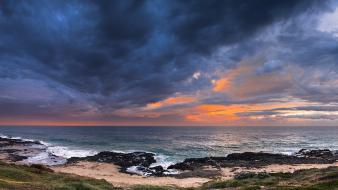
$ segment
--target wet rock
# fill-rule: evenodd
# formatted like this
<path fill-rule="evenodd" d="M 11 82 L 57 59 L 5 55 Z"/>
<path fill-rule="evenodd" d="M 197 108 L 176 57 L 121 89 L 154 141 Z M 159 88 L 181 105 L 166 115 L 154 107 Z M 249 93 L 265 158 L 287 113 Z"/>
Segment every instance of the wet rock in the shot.
<path fill-rule="evenodd" d="M 172 169 L 187 170 L 194 170 L 195 168 L 199 168 L 205 166 L 213 166 L 219 168 L 221 163 L 227 158 L 224 157 L 206 157 L 202 158 L 189 158 L 184 160 L 183 162 L 172 165 L 169 166 L 168 169 Z"/>
<path fill-rule="evenodd" d="M 54 165 L 63 164 L 65 163 L 65 159 L 60 157 L 58 157 L 52 154 L 48 153 L 48 157 L 44 159 L 34 160 L 26 160 L 29 158 L 37 156 L 41 154 L 42 153 L 47 153 L 47 146 L 44 145 L 38 141 L 34 141 L 19 139 L 15 139 L 0 137 L 0 151 L 1 157 L 3 161 L 12 162 L 18 162 L 22 164 L 29 164 L 40 163 L 48 165 Z"/>
<path fill-rule="evenodd" d="M 19 151 L 21 150 L 15 149 L 2 149 L 4 150 L 0 150 L 0 152 L 7 153 L 14 153 Z"/>
<path fill-rule="evenodd" d="M 258 152 L 259 153 L 253 152 L 246 152 L 242 153 L 237 153 L 229 154 L 226 158 L 226 160 L 230 160 L 228 161 L 235 160 L 252 161 L 261 161 L 265 160 L 280 159 L 284 159 L 288 157 L 287 155 L 277 154 L 266 153 Z"/>
<path fill-rule="evenodd" d="M 301 149 L 296 155 L 301 157 L 314 158 L 318 158 L 327 159 L 332 158 L 334 157 L 334 153 L 332 152 L 328 149 L 309 150 L 305 149 Z"/>
<path fill-rule="evenodd" d="M 137 166 L 136 168 L 138 172 L 142 173 L 143 175 L 150 176 L 156 176 L 158 177 L 163 176 L 165 171 L 163 167 L 161 166 L 150 167 L 150 168 L 142 166 Z M 136 173 L 131 172 L 127 172 L 127 173 L 134 174 Z"/>
<path fill-rule="evenodd" d="M 152 175 L 155 176 L 162 176 L 166 170 L 161 166 L 154 166 L 156 167 L 152 167 L 148 169 L 150 170 Z"/>
<path fill-rule="evenodd" d="M 337 159 L 337 155 L 333 154 L 330 150 L 301 150 L 295 155 L 289 155 L 277 154 L 258 152 L 252 152 L 236 153 L 230 154 L 226 157 L 208 157 L 202 158 L 186 159 L 182 162 L 169 166 L 168 169 L 187 170 L 194 170 L 199 169 L 206 166 L 211 166 L 215 168 L 226 167 L 260 167 L 272 164 L 329 164 L 334 163 Z"/>
<path fill-rule="evenodd" d="M 99 162 L 116 164 L 116 165 L 120 166 L 123 171 L 125 171 L 127 167 L 135 166 L 139 166 L 148 167 L 152 164 L 156 162 L 155 158 L 153 157 L 156 156 L 152 153 L 143 152 L 123 153 L 118 153 L 114 152 L 104 151 L 92 156 L 82 157 L 73 157 L 68 159 L 68 163 L 76 162 L 81 161 L 86 161 Z"/>
<path fill-rule="evenodd" d="M 82 157 L 73 157 L 68 159 L 67 163 L 72 163 L 80 161 L 87 161 L 96 162 L 111 163 L 120 166 L 120 171 L 125 173 L 134 174 L 136 173 L 128 171 L 128 168 L 132 167 L 136 167 L 136 168 L 138 172 L 148 176 L 164 176 L 164 173 L 168 170 L 165 170 L 162 166 L 158 166 L 150 167 L 150 165 L 156 162 L 155 158 L 155 154 L 146 152 L 121 153 L 120 153 L 104 151 L 92 156 Z"/>
<path fill-rule="evenodd" d="M 10 161 L 15 162 L 21 161 L 26 159 L 29 157 L 14 154 L 9 154 L 9 156 L 8 156 Z"/>
<path fill-rule="evenodd" d="M 0 137 L 0 147 L 14 145 L 42 145 L 39 141 L 31 141 L 19 139 L 15 139 Z"/>

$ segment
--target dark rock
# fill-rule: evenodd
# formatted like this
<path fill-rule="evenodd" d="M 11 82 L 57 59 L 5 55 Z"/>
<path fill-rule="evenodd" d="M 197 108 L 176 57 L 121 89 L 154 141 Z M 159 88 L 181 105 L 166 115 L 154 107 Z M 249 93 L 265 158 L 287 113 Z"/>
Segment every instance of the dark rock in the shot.
<path fill-rule="evenodd" d="M 242 172 L 240 173 L 235 175 L 234 178 L 238 180 L 240 180 L 252 178 L 256 176 L 256 173 L 252 172 Z"/>
<path fill-rule="evenodd" d="M 193 170 L 190 170 L 178 173 L 179 174 L 171 174 L 170 176 L 177 178 L 183 179 L 182 178 L 198 177 L 205 178 L 214 179 L 222 175 L 222 171 L 217 169 L 211 169 L 201 168 L 197 168 Z"/>
<path fill-rule="evenodd" d="M 127 167 L 135 166 L 139 166 L 148 167 L 152 164 L 156 162 L 155 158 L 153 157 L 156 156 L 152 153 L 142 152 L 124 153 L 120 153 L 104 151 L 97 154 L 93 156 L 81 157 L 73 157 L 68 159 L 67 162 L 70 163 L 81 161 L 87 161 L 100 162 L 116 164 L 116 165 L 120 166 L 122 171 L 125 171 Z"/>
<path fill-rule="evenodd" d="M 289 156 L 285 155 L 277 154 L 266 153 L 258 152 L 259 153 L 251 152 L 245 152 L 243 153 L 237 153 L 229 154 L 226 158 L 226 160 L 235 160 L 252 161 L 259 161 L 273 159 L 283 159 Z"/>
<path fill-rule="evenodd" d="M 14 154 L 9 154 L 9 160 L 13 162 L 21 161 L 28 158 L 27 156 L 23 156 Z"/>
<path fill-rule="evenodd" d="M 24 145 L 26 144 L 35 145 L 33 144 L 38 145 L 43 145 L 38 141 L 30 141 L 19 139 L 15 139 L 0 137 L 1 146 L 17 145 Z"/>
<path fill-rule="evenodd" d="M 163 176 L 165 171 L 163 167 L 161 166 L 150 167 L 150 168 L 142 166 L 136 166 L 137 170 L 141 172 L 145 175 L 150 176 L 156 176 L 158 177 Z M 129 174 L 133 174 L 135 173 L 131 173 Z"/>
<path fill-rule="evenodd" d="M 193 170 L 196 168 L 202 167 L 205 166 L 209 166 L 220 167 L 220 163 L 222 162 L 227 158 L 223 157 L 205 157 L 203 158 L 189 158 L 184 160 L 183 162 L 172 165 L 169 166 L 168 169 L 172 169 L 187 170 Z"/>
<path fill-rule="evenodd" d="M 149 168 L 149 169 L 151 172 L 153 176 L 162 176 L 165 171 L 163 167 L 161 166 L 157 166 L 153 167 Z"/>
<path fill-rule="evenodd" d="M 328 149 L 309 150 L 305 149 L 301 149 L 296 155 L 298 156 L 310 158 L 320 158 L 325 159 L 334 157 L 334 153 L 332 152 Z"/>
<path fill-rule="evenodd" d="M 242 172 L 240 173 L 235 175 L 234 178 L 240 180 L 252 178 L 256 178 L 263 179 L 270 177 L 270 174 L 269 174 L 265 172 L 256 173 L 254 172 Z"/>
<path fill-rule="evenodd" d="M 40 171 L 51 172 L 51 173 L 54 172 L 53 170 L 44 165 L 38 164 L 33 164 L 29 166 L 32 168 L 34 168 L 40 170 Z"/>
<path fill-rule="evenodd" d="M 127 168 L 134 166 L 137 166 L 137 170 L 147 175 L 152 176 L 163 176 L 165 171 L 166 171 L 162 166 L 158 166 L 150 167 L 150 165 L 156 162 L 155 157 L 154 159 L 155 154 L 151 153 L 144 152 L 122 153 L 120 153 L 104 151 L 92 156 L 82 157 L 73 157 L 68 159 L 67 161 L 68 163 L 72 163 L 80 161 L 84 161 L 99 162 L 110 163 L 115 164 L 121 167 L 121 172 L 123 172 L 131 174 L 136 174 L 127 171 Z"/>
<path fill-rule="evenodd" d="M 14 153 L 19 151 L 21 150 L 13 149 L 3 149 L 5 150 L 0 150 L 0 152 L 9 153 Z"/>
<path fill-rule="evenodd" d="M 298 154 L 294 155 L 288 155 L 267 153 L 257 152 L 259 153 L 252 152 L 236 153 L 230 154 L 226 157 L 209 157 L 201 158 L 185 159 L 182 163 L 177 163 L 168 167 L 168 169 L 187 170 L 195 170 L 201 168 L 205 166 L 211 166 L 215 168 L 224 167 L 260 167 L 272 164 L 328 164 L 333 163 L 337 160 L 337 156 L 329 150 L 301 150 Z"/>
<path fill-rule="evenodd" d="M 34 141 L 19 139 L 15 139 L 0 137 L 0 154 L 2 154 L 3 158 L 4 161 L 15 162 L 23 161 L 23 163 L 31 164 L 25 161 L 27 158 L 36 156 L 41 153 L 47 151 L 47 146 L 46 146 L 42 144 L 38 141 Z M 49 157 L 55 160 L 57 159 L 56 165 L 58 163 L 63 164 L 65 159 L 60 157 L 58 157 L 52 154 L 49 154 Z"/>

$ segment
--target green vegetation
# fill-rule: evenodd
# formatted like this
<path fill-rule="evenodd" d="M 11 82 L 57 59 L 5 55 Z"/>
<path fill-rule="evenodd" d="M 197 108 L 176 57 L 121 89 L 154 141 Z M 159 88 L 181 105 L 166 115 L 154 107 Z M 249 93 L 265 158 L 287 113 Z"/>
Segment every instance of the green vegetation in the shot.
<path fill-rule="evenodd" d="M 133 190 L 175 190 L 178 188 L 163 186 L 159 186 L 143 185 L 137 185 L 133 187 Z M 183 188 L 181 189 L 183 190 Z"/>
<path fill-rule="evenodd" d="M 89 178 L 68 174 L 63 174 L 53 173 L 50 169 L 45 167 L 41 165 L 32 165 L 32 167 L 7 164 L 0 162 L 0 189 L 3 190 L 42 190 L 112 190 L 117 189 L 110 184 L 104 180 L 100 180 Z"/>
<path fill-rule="evenodd" d="M 215 181 L 209 182 L 205 184 L 199 188 L 200 190 L 215 189 L 230 189 L 253 190 L 261 189 L 288 190 L 338 190 L 338 167 L 331 167 L 324 169 L 316 169 L 300 170 L 293 173 L 274 173 L 270 174 L 266 173 L 260 173 L 256 174 L 252 173 L 246 173 L 237 175 L 234 180 L 222 181 Z"/>
<path fill-rule="evenodd" d="M 274 174 L 262 173 L 257 174 L 251 173 L 243 173 L 236 176 L 235 179 L 226 181 L 220 180 L 216 180 L 206 183 L 202 186 L 197 188 L 180 188 L 161 186 L 138 185 L 128 189 L 135 190 L 205 190 L 218 189 L 241 190 L 257 190 L 261 189 L 284 190 L 338 190 L 338 167 L 330 167 L 325 169 L 316 169 L 300 170 L 294 173 L 272 173 Z M 75 175 L 54 173 L 48 168 L 41 165 L 23 166 L 13 165 L 0 162 L 0 190 L 13 190 L 11 189 L 20 190 L 113 190 L 120 189 L 114 187 L 104 180 L 99 180 L 90 178 L 82 177 Z"/>
<path fill-rule="evenodd" d="M 183 190 L 210 190 L 215 189 L 238 190 L 338 190 L 338 167 L 330 167 L 325 169 L 316 169 L 300 170 L 293 173 L 270 173 L 272 174 L 265 173 L 243 173 L 236 176 L 235 179 L 223 181 L 224 180 L 214 180 L 209 182 L 198 188 L 194 188 L 184 189 L 176 188 L 176 189 Z M 166 187 L 144 186 L 138 186 L 136 190 L 171 190 L 175 189 L 175 188 Z"/>

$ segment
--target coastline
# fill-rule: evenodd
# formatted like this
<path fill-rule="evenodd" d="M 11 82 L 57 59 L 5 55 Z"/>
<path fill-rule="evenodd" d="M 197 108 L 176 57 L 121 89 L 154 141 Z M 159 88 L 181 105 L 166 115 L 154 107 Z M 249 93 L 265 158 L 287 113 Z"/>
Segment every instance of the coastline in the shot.
<path fill-rule="evenodd" d="M 119 171 L 119 166 L 112 164 L 103 163 L 95 162 L 77 162 L 77 163 L 60 166 L 56 166 L 50 167 L 56 172 L 62 173 L 75 174 L 81 176 L 94 178 L 97 179 L 103 179 L 107 181 L 116 187 L 124 187 L 122 188 L 131 187 L 137 185 L 167 186 L 179 187 L 183 188 L 194 187 L 198 187 L 208 182 L 212 181 L 216 179 L 225 180 L 229 180 L 234 179 L 236 175 L 243 173 L 292 173 L 299 170 L 310 169 L 319 169 L 328 168 L 334 166 L 338 167 L 338 162 L 331 164 L 308 164 L 286 165 L 269 165 L 264 167 L 258 168 L 235 167 L 231 168 L 221 168 L 219 175 L 210 178 L 204 177 L 182 177 L 178 178 L 174 176 L 169 176 L 161 177 L 151 176 L 147 177 L 133 174 L 129 174 L 123 173 Z M 202 172 L 215 171 L 215 169 L 211 168 L 205 168 Z"/>
<path fill-rule="evenodd" d="M 129 187 L 137 185 L 142 185 L 165 186 L 190 187 L 197 187 L 211 180 L 210 178 L 194 177 L 183 178 L 169 177 L 143 176 L 135 174 L 129 174 L 120 172 L 120 167 L 116 165 L 112 164 L 103 163 L 95 162 L 78 162 L 76 163 L 51 167 L 55 172 L 74 174 L 82 176 L 89 177 L 97 179 L 103 179 L 107 181 L 116 187 Z"/>
<path fill-rule="evenodd" d="M 181 162 L 171 165 L 167 169 L 160 166 L 152 166 L 156 163 L 155 154 L 151 153 L 143 152 L 124 153 L 118 152 L 101 152 L 92 156 L 83 157 L 61 158 L 55 155 L 46 152 L 46 146 L 37 141 L 14 138 L 0 137 L 0 160 L 9 163 L 21 164 L 26 165 L 35 164 L 29 162 L 40 156 L 42 160 L 41 164 L 48 162 L 47 166 L 57 173 L 66 173 L 99 179 L 103 179 L 117 187 L 128 187 L 138 185 L 157 185 L 184 187 L 197 187 L 216 179 L 229 180 L 242 173 L 276 173 L 280 172 L 287 173 L 291 173 L 298 170 L 314 168 L 327 168 L 331 166 L 338 166 L 338 154 L 329 150 L 300 150 L 296 155 L 288 155 L 265 153 L 260 152 L 256 153 L 252 152 L 238 153 L 232 154 L 222 157 L 189 158 Z M 130 172 L 129 167 L 137 167 L 144 175 Z M 47 159 L 44 154 L 49 154 Z M 171 174 L 168 170 L 174 171 Z"/>

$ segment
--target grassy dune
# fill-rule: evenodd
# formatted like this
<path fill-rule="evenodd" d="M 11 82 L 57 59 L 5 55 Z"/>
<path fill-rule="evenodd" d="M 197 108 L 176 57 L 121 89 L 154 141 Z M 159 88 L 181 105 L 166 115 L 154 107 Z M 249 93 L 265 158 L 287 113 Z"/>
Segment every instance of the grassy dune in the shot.
<path fill-rule="evenodd" d="M 274 174 L 262 173 L 257 174 L 251 173 L 246 173 L 238 175 L 235 179 L 231 180 L 224 181 L 220 180 L 216 180 L 206 183 L 202 186 L 198 188 L 191 188 L 188 190 L 209 190 L 214 189 L 245 190 L 257 190 L 261 189 L 270 190 L 338 190 L 338 167 L 330 167 L 325 169 L 314 169 L 300 170 L 293 173 L 272 173 Z M 173 190 L 177 188 L 167 187 L 141 186 L 138 186 L 134 188 L 137 190 Z"/>
<path fill-rule="evenodd" d="M 223 188 L 236 189 L 236 188 L 248 190 L 265 189 L 269 189 L 288 190 L 292 189 L 303 190 L 329 190 L 338 189 L 338 167 L 332 167 L 325 169 L 316 169 L 300 170 L 293 173 L 279 173 L 269 174 L 265 173 L 255 174 L 242 174 L 237 176 L 234 180 L 222 181 L 216 181 L 205 184 L 201 189 L 218 189 Z"/>
<path fill-rule="evenodd" d="M 295 190 L 338 190 L 338 167 L 330 167 L 326 169 L 317 169 L 301 170 L 292 174 L 288 173 L 279 173 L 271 174 L 263 173 L 257 174 L 247 173 L 238 175 L 235 179 L 226 181 L 216 180 L 209 182 L 198 188 L 191 188 L 187 189 L 170 187 L 161 187 L 142 185 L 131 187 L 130 190 L 172 190 L 176 189 L 183 190 L 199 190 L 222 189 L 233 189 L 254 190 L 258 189 Z M 49 169 L 40 165 L 34 165 L 30 167 L 7 164 L 0 162 L 0 189 L 21 190 L 107 190 L 120 189 L 114 187 L 104 180 L 100 180 L 77 176 L 75 175 L 54 173 Z"/>
<path fill-rule="evenodd" d="M 76 175 L 64 174 L 53 173 L 51 170 L 40 165 L 34 165 L 30 167 L 26 166 L 22 166 L 7 164 L 0 162 L 0 189 L 21 190 L 112 190 L 117 189 L 104 180 L 100 180 L 77 176 Z"/>

